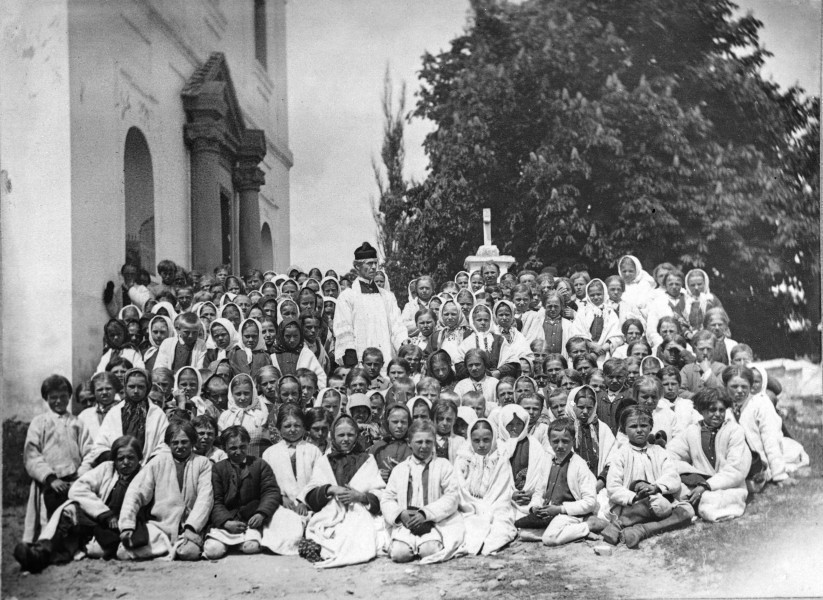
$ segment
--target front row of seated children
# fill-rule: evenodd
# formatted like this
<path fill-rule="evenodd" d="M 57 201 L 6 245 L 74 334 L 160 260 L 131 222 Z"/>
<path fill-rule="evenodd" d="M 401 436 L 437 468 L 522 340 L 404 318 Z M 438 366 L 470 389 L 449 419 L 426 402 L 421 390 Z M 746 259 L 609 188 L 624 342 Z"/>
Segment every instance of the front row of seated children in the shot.
<path fill-rule="evenodd" d="M 587 385 L 570 390 L 564 406 L 558 389 L 551 393 L 548 411 L 534 385 L 515 384 L 515 393 L 487 412 L 482 391 L 468 391 L 458 407 L 447 390 L 434 404 L 422 395 L 384 409 L 382 427 L 365 427 L 367 404 L 355 393 L 348 398 L 352 416 L 341 412 L 333 422 L 326 452 L 306 438 L 315 417 L 289 401 L 278 406 L 279 441 L 257 458 L 248 451 L 253 442 L 240 414 L 221 431 L 222 454 L 215 456 L 214 431 L 204 417 L 193 422 L 172 418 L 163 429 L 163 442 L 144 457 L 145 441 L 151 437 L 142 386 L 127 384 L 121 432 L 95 467 L 77 474 L 91 445 L 88 433 L 66 409 L 72 386 L 63 377 L 51 376 L 40 390 L 51 411 L 34 419 L 26 443 L 26 467 L 34 479 L 32 501 L 48 518 L 46 527 L 14 550 L 23 568 L 33 571 L 80 556 L 131 559 L 165 556 L 179 560 L 220 559 L 229 552 L 299 554 L 325 568 L 361 563 L 383 554 L 398 562 L 439 562 L 458 556 L 497 553 L 516 538 L 555 546 L 598 535 L 610 543 L 622 542 L 633 548 L 650 535 L 687 526 L 696 514 L 710 522 L 742 516 L 753 477 L 774 474 L 785 482 L 788 458 L 780 453 L 779 426 L 751 392 L 752 372 L 735 364 L 722 373 L 727 388 L 704 387 L 681 410 L 666 394 L 664 378 L 641 376 L 614 416 L 618 421 L 618 436 L 598 416 L 608 395 Z M 253 384 L 232 387 L 229 403 L 247 406 L 256 402 Z"/>

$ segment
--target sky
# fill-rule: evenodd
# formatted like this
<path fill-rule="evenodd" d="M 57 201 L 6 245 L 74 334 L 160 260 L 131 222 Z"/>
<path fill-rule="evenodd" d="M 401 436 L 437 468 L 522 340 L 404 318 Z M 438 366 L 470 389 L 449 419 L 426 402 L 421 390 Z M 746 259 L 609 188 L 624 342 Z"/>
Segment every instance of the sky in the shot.
<path fill-rule="evenodd" d="M 407 83 L 406 111 L 414 107 L 422 54 L 448 49 L 450 40 L 464 31 L 469 13 L 469 0 L 290 0 L 287 5 L 289 114 L 289 138 L 295 162 L 290 174 L 291 220 L 291 262 L 307 270 L 314 266 L 345 271 L 350 267 L 354 249 L 366 240 L 376 246 L 376 230 L 369 201 L 377 199 L 378 193 L 372 169 L 372 159 L 379 160 L 383 123 L 380 103 L 387 64 L 397 90 L 403 80 Z M 738 0 L 741 13 L 750 10 L 764 23 L 760 40 L 773 55 L 763 70 L 784 88 L 798 83 L 810 93 L 820 94 L 820 46 L 821 0 Z M 405 128 L 406 178 L 425 179 L 427 160 L 421 144 L 432 125 L 416 118 Z"/>

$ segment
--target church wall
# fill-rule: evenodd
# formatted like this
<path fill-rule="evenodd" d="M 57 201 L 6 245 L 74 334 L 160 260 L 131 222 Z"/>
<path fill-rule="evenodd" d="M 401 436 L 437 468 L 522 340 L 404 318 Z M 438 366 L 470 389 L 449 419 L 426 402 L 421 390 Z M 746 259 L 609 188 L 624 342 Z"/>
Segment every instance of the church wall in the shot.
<path fill-rule="evenodd" d="M 73 280 L 71 221 L 70 103 L 69 99 L 68 14 L 67 0 L 56 0 L 46 3 L 32 3 L 27 0 L 4 0 L 0 7 L 0 21 L 3 25 L 0 49 L 3 84 L 0 88 L 0 229 L 0 336 L 2 383 L 0 387 L 0 403 L 5 419 L 29 420 L 47 406 L 40 399 L 40 382 L 54 372 L 70 375 L 73 354 L 72 339 L 65 327 L 71 321 Z"/>

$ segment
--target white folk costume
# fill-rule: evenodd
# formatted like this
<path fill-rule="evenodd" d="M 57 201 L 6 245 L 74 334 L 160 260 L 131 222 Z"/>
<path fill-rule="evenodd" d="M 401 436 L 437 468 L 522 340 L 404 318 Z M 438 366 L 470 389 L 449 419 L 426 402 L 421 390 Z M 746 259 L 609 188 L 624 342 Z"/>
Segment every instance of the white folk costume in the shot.
<path fill-rule="evenodd" d="M 456 358 L 459 354 L 459 347 L 467 335 L 470 334 L 471 330 L 465 317 L 456 301 L 450 299 L 445 301 L 441 308 L 438 318 L 438 327 L 435 333 L 436 343 L 436 347 L 447 352 L 451 358 L 453 365 Z M 453 305 L 458 310 L 458 324 L 455 328 L 451 329 L 447 326 L 443 319 L 443 314 L 448 305 Z"/>
<path fill-rule="evenodd" d="M 218 428 L 221 433 L 230 426 L 239 425 L 243 426 L 249 434 L 251 439 L 248 452 L 250 456 L 260 457 L 267 443 L 267 424 L 269 416 L 265 404 L 260 401 L 252 378 L 246 374 L 239 374 L 234 377 L 229 385 L 227 410 L 223 411 L 218 421 Z M 244 379 L 249 383 L 252 396 L 251 402 L 245 408 L 238 405 L 233 393 L 233 389 L 237 383 Z"/>
<path fill-rule="evenodd" d="M 478 555 L 482 554 L 487 556 L 498 551 L 515 539 L 517 532 L 514 523 L 517 514 L 512 501 L 512 495 L 515 488 L 507 450 L 498 446 L 496 427 L 487 419 L 478 419 L 469 429 L 469 440 L 473 430 L 484 422 L 491 431 L 492 443 L 489 452 L 485 455 L 476 454 L 471 444 L 467 444 L 455 463 L 455 468 L 460 482 L 461 494 L 460 510 L 464 515 L 466 530 L 465 540 L 459 551 L 460 554 Z"/>
<path fill-rule="evenodd" d="M 119 401 L 115 400 L 107 407 L 103 408 L 97 403 L 90 407 L 85 409 L 77 415 L 78 420 L 82 423 L 88 431 L 92 442 L 95 440 L 103 421 L 110 410 Z"/>
<path fill-rule="evenodd" d="M 672 298 L 668 293 L 664 293 L 659 297 L 649 306 L 648 317 L 646 324 L 646 337 L 652 347 L 656 349 L 664 340 L 657 330 L 660 320 L 666 317 L 671 317 L 675 319 L 683 332 L 688 331 L 688 321 L 686 317 L 687 299 L 687 295 L 685 290 L 681 289 L 678 298 Z"/>
<path fill-rule="evenodd" d="M 568 360 L 568 354 L 566 348 L 566 342 L 575 335 L 574 331 L 575 327 L 574 321 L 562 317 L 562 315 L 555 320 L 547 319 L 545 308 L 541 308 L 534 312 L 535 316 L 532 319 L 528 328 L 524 325 L 524 334 L 530 343 L 536 340 L 548 343 L 551 351 L 555 350 Z M 551 340 L 547 338 L 547 331 L 551 332 L 553 327 L 559 326 L 560 339 Z M 552 342 L 557 347 L 551 348 Z"/>
<path fill-rule="evenodd" d="M 686 298 L 686 304 L 684 313 L 692 330 L 697 331 L 703 328 L 703 321 L 706 313 L 709 309 L 717 307 L 723 307 L 720 301 L 710 290 L 710 281 L 706 272 L 701 269 L 692 269 L 686 274 L 684 285 L 687 293 Z M 689 279 L 695 276 L 701 276 L 704 282 L 704 289 L 696 296 L 692 294 L 688 285 Z"/>
<path fill-rule="evenodd" d="M 592 513 L 597 513 L 598 506 L 596 488 L 596 479 L 586 463 L 580 456 L 572 452 L 568 459 L 565 483 L 573 499 L 563 501 L 560 505 L 566 511 L 553 517 L 542 535 L 541 541 L 547 546 L 558 546 L 586 537 L 590 531 L 585 519 Z M 552 481 L 552 469 L 558 469 L 561 474 L 564 461 L 557 462 L 553 457 L 543 471 L 544 477 L 537 483 L 542 507 L 552 503 L 552 497 L 556 489 L 557 481 Z"/>
<path fill-rule="evenodd" d="M 186 461 L 183 472 L 182 486 L 179 482 L 175 461 L 169 448 L 165 446 L 135 477 L 126 493 L 119 520 L 119 530 L 130 529 L 134 531 L 138 510 L 152 503 L 148 523 L 149 543 L 142 547 L 127 549 L 121 545 L 118 551 L 118 558 L 125 559 L 150 558 L 164 556 L 171 561 L 184 539 L 180 534 L 184 526 L 188 526 L 197 534 L 201 533 L 207 525 L 213 504 L 212 463 L 205 457 L 192 453 Z"/>
<path fill-rule="evenodd" d="M 37 540 L 48 521 L 48 514 L 42 491 L 54 478 L 70 478 L 78 474 L 84 456 L 88 454 L 92 447 L 92 439 L 87 429 L 73 414 L 67 413 L 59 415 L 46 407 L 47 412 L 38 415 L 31 421 L 26 436 L 23 455 L 25 468 L 32 480 L 24 524 L 23 542 L 32 543 Z"/>
<path fill-rule="evenodd" d="M 653 290 L 656 288 L 656 283 L 652 276 L 645 271 L 637 258 L 631 255 L 627 255 L 620 258 L 618 262 L 618 271 L 625 284 L 625 291 L 622 298 L 636 307 L 644 316 L 648 314 L 647 305 L 651 299 Z M 620 264 L 627 258 L 632 261 L 635 267 L 636 273 L 634 277 L 631 281 L 626 281 Z"/>
<path fill-rule="evenodd" d="M 470 378 L 466 378 L 459 381 L 455 384 L 454 391 L 461 398 L 467 393 L 471 391 L 478 391 L 482 393 L 485 399 L 487 409 L 486 412 L 487 417 L 496 404 L 496 391 L 499 379 L 489 376 L 485 376 L 482 380 L 476 381 Z"/>
<path fill-rule="evenodd" d="M 271 526 L 263 532 L 262 545 L 278 555 L 298 555 L 298 542 L 303 538 L 305 526 L 310 515 L 303 517 L 285 506 L 286 499 L 294 503 L 298 502 L 311 477 L 315 465 L 322 455 L 321 451 L 314 445 L 302 440 L 292 445 L 282 440 L 265 451 L 262 458 L 271 466 L 285 503 L 275 513 L 272 519 Z"/>
<path fill-rule="evenodd" d="M 327 383 L 327 376 L 318 359 L 309 347 L 302 343 L 297 360 L 295 370 L 303 368 L 309 369 L 317 375 L 318 383 L 318 389 L 324 388 Z M 282 369 L 276 352 L 270 355 L 272 364 L 282 373 Z"/>
<path fill-rule="evenodd" d="M 515 487 L 519 491 L 527 493 L 532 497 L 528 505 L 514 505 L 520 516 L 527 515 L 531 506 L 542 506 L 544 487 L 540 489 L 540 484 L 547 475 L 545 471 L 550 467 L 549 458 L 540 442 L 528 433 L 530 419 L 527 411 L 518 404 L 509 404 L 499 409 L 496 414 L 498 440 L 501 447 L 507 452 L 512 469 Z M 525 426 L 517 438 L 512 438 L 506 428 L 516 416 Z M 525 453 L 528 457 L 526 461 L 521 460 Z M 525 463 L 526 469 L 522 468 Z"/>
<path fill-rule="evenodd" d="M 187 371 L 194 374 L 197 381 L 196 394 L 190 398 L 187 398 L 187 409 L 192 413 L 192 418 L 205 414 L 217 420 L 220 416 L 220 412 L 212 402 L 201 397 L 199 391 L 203 389 L 203 380 L 199 370 L 192 367 L 181 367 L 174 376 L 174 387 L 173 394 L 183 394 L 181 387 L 180 389 L 179 381 L 182 374 Z"/>
<path fill-rule="evenodd" d="M 503 336 L 494 333 L 490 330 L 482 331 L 478 328 L 475 318 L 478 311 L 483 310 L 489 312 L 491 322 L 492 311 L 484 304 L 477 304 L 470 311 L 469 319 L 473 332 L 463 340 L 458 349 L 456 364 L 463 362 L 466 354 L 470 349 L 483 349 L 490 359 L 489 370 L 495 370 L 509 364 L 516 364 L 518 369 L 520 365 L 519 361 L 522 345 L 509 343 Z M 518 333 L 523 343 L 531 354 L 531 350 L 522 335 Z"/>
<path fill-rule="evenodd" d="M 621 330 L 618 316 L 602 302 L 600 306 L 595 306 L 588 295 L 593 284 L 598 284 L 602 287 L 604 299 L 606 295 L 606 285 L 601 279 L 593 279 L 586 285 L 586 301 L 576 313 L 573 326 L 573 335 L 579 336 L 601 346 L 608 343 L 612 351 L 622 345 L 624 340 Z M 605 360 L 606 354 L 597 359 L 600 367 Z"/>
<path fill-rule="evenodd" d="M 421 559 L 421 564 L 429 564 L 448 560 L 454 556 L 464 540 L 465 528 L 462 515 L 458 512 L 460 500 L 460 491 L 457 474 L 448 460 L 434 456 L 426 463 L 411 456 L 394 467 L 382 496 L 380 504 L 388 536 L 389 550 L 394 542 L 405 544 L 416 556 L 421 545 L 427 542 L 436 541 L 442 543 L 442 550 Z M 426 521 L 435 523 L 430 532 L 423 535 L 415 535 L 399 522 L 400 513 L 411 507 L 419 509 L 424 513 Z"/>
<path fill-rule="evenodd" d="M 323 506 L 312 515 L 306 527 L 306 538 L 320 544 L 322 561 L 314 565 L 319 568 L 329 568 L 364 563 L 374 558 L 385 546 L 386 534 L 382 518 L 379 514 L 379 500 L 385 486 L 374 457 L 364 452 L 357 452 L 355 442 L 355 451 L 345 454 L 336 449 L 316 461 L 311 478 L 300 499 L 313 508 L 320 506 L 310 498 L 324 495 L 329 486 L 344 485 L 362 493 L 371 495 L 369 507 L 359 503 L 345 506 L 335 498 L 329 498 Z M 354 471 L 348 481 L 337 476 L 330 460 L 341 467 L 337 471 Z M 356 426 L 350 417 L 339 417 L 335 424 L 345 421 Z M 378 506 L 371 506 L 372 497 Z M 334 426 L 332 432 L 332 445 L 334 441 Z"/>
<path fill-rule="evenodd" d="M 152 328 L 156 322 L 161 322 L 165 324 L 167 328 L 168 334 L 165 339 L 172 338 L 176 338 L 177 334 L 171 319 L 164 315 L 156 315 L 150 320 L 148 330 L 149 334 L 148 336 L 150 345 L 143 353 L 144 368 L 148 370 L 153 370 L 159 348 L 163 340 L 159 343 L 156 342 L 151 334 Z"/>
<path fill-rule="evenodd" d="M 174 371 L 173 367 L 177 345 L 181 343 L 177 337 L 164 339 L 159 348 L 155 364 L 155 368 L 164 367 Z M 197 339 L 191 350 L 191 356 L 187 366 L 191 366 L 197 369 L 201 369 L 207 366 L 205 363 L 207 349 L 205 341 Z"/>
<path fill-rule="evenodd" d="M 748 494 L 746 484 L 746 478 L 750 469 L 752 457 L 746 441 L 744 431 L 727 411 L 726 420 L 716 432 L 712 432 L 700 423 L 690 425 L 681 436 L 677 437 L 668 444 L 666 449 L 674 461 L 679 474 L 697 473 L 704 476 L 709 487 L 701 497 L 697 513 L 704 519 L 712 522 L 739 517 L 744 513 Z M 710 459 L 704 449 L 702 437 L 704 431 L 709 437 L 710 448 L 714 451 Z M 691 491 L 684 486 L 683 497 Z"/>
<path fill-rule="evenodd" d="M 675 462 L 669 456 L 666 450 L 654 444 L 648 444 L 642 448 L 626 443 L 615 451 L 612 457 L 606 484 L 610 511 L 619 506 L 629 506 L 635 502 L 636 494 L 629 488 L 634 483 L 641 480 L 657 486 L 661 492 L 652 496 L 652 508 L 660 507 L 661 513 L 657 516 L 669 516 L 664 513 L 671 510 L 671 506 L 661 495 L 679 496 L 681 483 Z"/>
<path fill-rule="evenodd" d="M 213 370 L 213 365 L 224 359 L 230 359 L 239 344 L 239 334 L 231 321 L 222 317 L 217 317 L 209 326 L 209 334 L 206 343 L 209 363 L 208 367 Z M 217 325 L 222 326 L 228 334 L 229 340 L 225 348 L 220 348 L 215 341 L 213 335 L 213 330 Z"/>

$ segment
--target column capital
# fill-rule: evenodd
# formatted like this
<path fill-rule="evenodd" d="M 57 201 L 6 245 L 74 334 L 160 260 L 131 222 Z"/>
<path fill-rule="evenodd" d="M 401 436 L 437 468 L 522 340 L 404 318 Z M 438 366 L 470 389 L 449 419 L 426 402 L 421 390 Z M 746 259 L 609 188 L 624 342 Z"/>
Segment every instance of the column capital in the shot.
<path fill-rule="evenodd" d="M 221 147 L 225 140 L 225 135 L 224 126 L 221 122 L 211 121 L 198 121 L 200 122 L 186 123 L 184 126 L 184 139 L 194 153 L 205 152 L 209 152 L 220 153 Z"/>
<path fill-rule="evenodd" d="M 240 193 L 250 191 L 259 192 L 260 188 L 265 184 L 265 173 L 255 164 L 245 164 L 241 163 L 234 169 L 233 176 L 233 182 L 236 190 Z"/>

